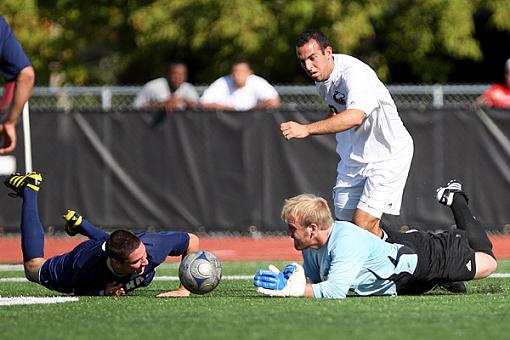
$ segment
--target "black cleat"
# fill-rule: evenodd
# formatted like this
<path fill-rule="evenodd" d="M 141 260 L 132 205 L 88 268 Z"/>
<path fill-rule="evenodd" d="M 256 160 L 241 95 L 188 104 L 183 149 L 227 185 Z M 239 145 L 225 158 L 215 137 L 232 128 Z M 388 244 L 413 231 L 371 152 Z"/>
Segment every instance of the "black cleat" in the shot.
<path fill-rule="evenodd" d="M 457 193 L 462 194 L 468 201 L 467 197 L 462 189 L 462 185 L 460 181 L 453 179 L 448 182 L 447 187 L 441 187 L 437 189 L 436 194 L 436 199 L 439 203 L 444 205 L 449 206 L 453 203 L 454 195 Z"/>
<path fill-rule="evenodd" d="M 463 293 L 467 293 L 467 288 L 464 282 L 462 281 L 454 281 L 456 282 L 451 282 L 440 284 L 439 283 L 438 287 L 452 293 L 457 293 L 461 294 Z"/>
<path fill-rule="evenodd" d="M 19 173 L 10 175 L 5 179 L 4 183 L 6 186 L 14 191 L 14 193 L 10 193 L 9 196 L 14 197 L 21 196 L 23 188 L 27 187 L 39 192 L 42 181 L 42 174 L 35 172 L 31 172 L 23 176 Z"/>

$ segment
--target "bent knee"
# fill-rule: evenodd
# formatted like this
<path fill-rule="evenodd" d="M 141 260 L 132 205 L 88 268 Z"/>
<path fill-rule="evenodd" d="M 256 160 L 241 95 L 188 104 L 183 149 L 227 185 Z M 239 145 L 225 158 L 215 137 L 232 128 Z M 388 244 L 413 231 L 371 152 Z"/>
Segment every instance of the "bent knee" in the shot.
<path fill-rule="evenodd" d="M 491 256 L 485 253 L 481 252 L 475 252 L 476 266 L 476 270 L 475 279 L 485 278 L 489 276 L 495 272 L 497 268 L 497 261 Z"/>
<path fill-rule="evenodd" d="M 42 258 L 35 258 L 24 262 L 24 267 L 25 277 L 30 281 L 39 283 L 39 272 L 46 259 Z"/>

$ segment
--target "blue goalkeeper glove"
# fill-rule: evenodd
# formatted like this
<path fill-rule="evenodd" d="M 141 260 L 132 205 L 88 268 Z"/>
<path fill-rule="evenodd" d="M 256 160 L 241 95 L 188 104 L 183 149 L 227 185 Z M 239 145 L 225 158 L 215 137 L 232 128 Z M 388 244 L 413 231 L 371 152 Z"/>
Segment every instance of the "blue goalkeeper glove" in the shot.
<path fill-rule="evenodd" d="M 291 296 L 295 297 L 304 296 L 306 281 L 304 271 L 302 266 L 296 263 L 286 266 L 288 278 L 285 277 L 285 272 L 281 273 L 278 268 L 272 265 L 269 266 L 269 270 L 264 270 L 262 269 L 258 270 L 254 278 L 254 284 L 257 288 L 258 292 L 266 295 L 275 296 Z"/>
<path fill-rule="evenodd" d="M 280 290 L 284 288 L 287 284 L 288 277 L 287 279 L 284 275 L 285 274 L 280 272 L 278 268 L 273 265 L 269 265 L 269 270 L 259 269 L 256 273 L 254 277 L 254 284 L 256 287 L 260 287 L 275 290 Z"/>
<path fill-rule="evenodd" d="M 301 267 L 301 265 L 297 263 L 292 263 L 287 265 L 286 265 L 283 272 L 284 277 L 288 280 L 292 274 L 293 273 L 300 267 Z"/>

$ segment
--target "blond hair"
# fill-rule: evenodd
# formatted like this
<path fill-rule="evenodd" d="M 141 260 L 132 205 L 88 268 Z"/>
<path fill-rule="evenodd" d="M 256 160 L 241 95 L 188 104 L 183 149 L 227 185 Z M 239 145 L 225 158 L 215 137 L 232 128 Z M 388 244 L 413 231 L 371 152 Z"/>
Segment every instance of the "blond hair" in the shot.
<path fill-rule="evenodd" d="M 328 203 L 324 198 L 316 196 L 312 194 L 303 194 L 287 199 L 286 198 L 281 214 L 282 220 L 288 223 L 288 220 L 292 218 L 296 220 L 303 226 L 307 226 L 314 223 L 322 230 L 328 229 L 332 225 L 333 221 L 330 209 Z"/>

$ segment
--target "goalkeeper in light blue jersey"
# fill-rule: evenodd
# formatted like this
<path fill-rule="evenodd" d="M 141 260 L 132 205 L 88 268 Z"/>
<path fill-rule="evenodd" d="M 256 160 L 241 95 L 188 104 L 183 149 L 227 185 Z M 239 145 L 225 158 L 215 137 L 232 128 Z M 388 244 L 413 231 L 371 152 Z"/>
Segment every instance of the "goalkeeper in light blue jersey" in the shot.
<path fill-rule="evenodd" d="M 442 204 L 451 207 L 459 231 L 436 234 L 418 231 L 404 234 L 389 231 L 391 243 L 386 242 L 350 222 L 342 221 L 333 221 L 327 201 L 317 196 L 304 194 L 286 200 L 282 212 L 282 219 L 288 224 L 288 235 L 293 239 L 295 249 L 302 251 L 304 261 L 302 266 L 296 263 L 286 266 L 283 273 L 273 266 L 266 270 L 262 269 L 256 272 L 254 283 L 260 293 L 273 296 L 300 296 L 320 298 L 345 298 L 350 291 L 359 295 L 388 295 L 421 294 L 440 284 L 484 278 L 496 271 L 497 262 L 492 251 L 492 245 L 481 225 L 472 215 L 467 204 L 468 200 L 459 181 L 453 180 L 445 187 L 438 189 L 437 200 Z"/>

